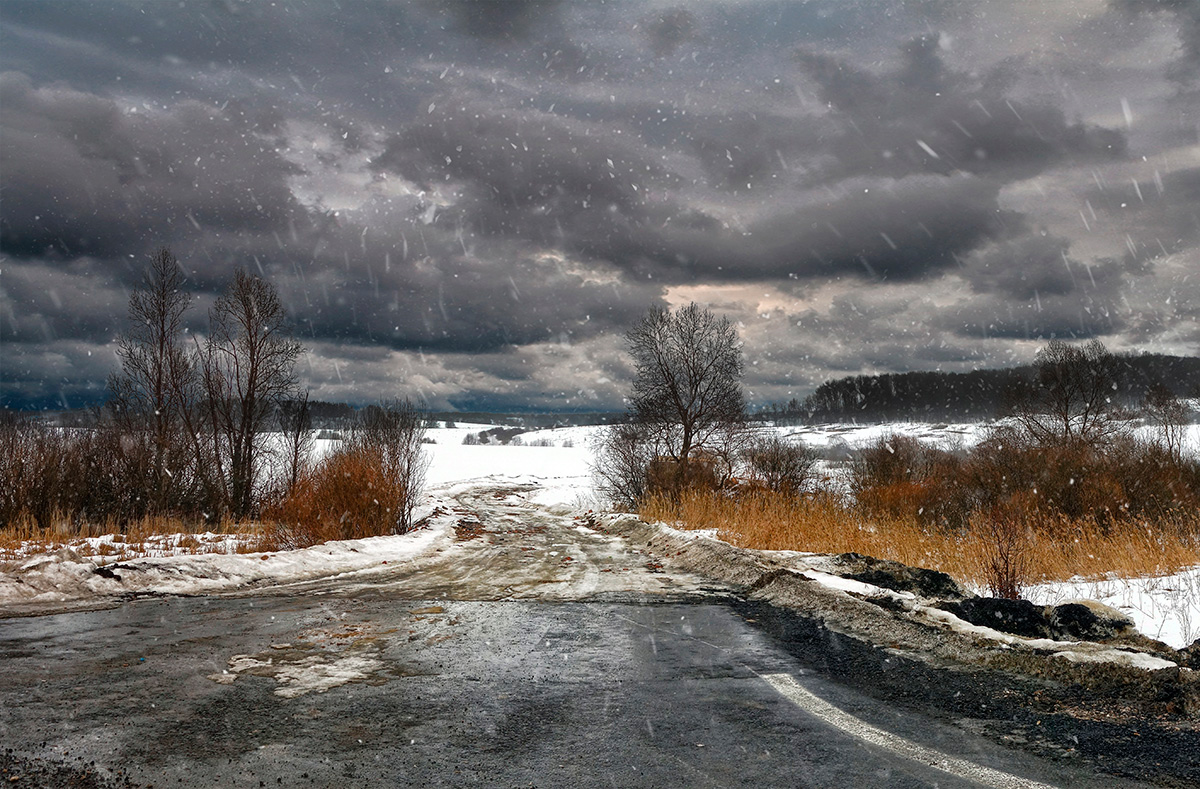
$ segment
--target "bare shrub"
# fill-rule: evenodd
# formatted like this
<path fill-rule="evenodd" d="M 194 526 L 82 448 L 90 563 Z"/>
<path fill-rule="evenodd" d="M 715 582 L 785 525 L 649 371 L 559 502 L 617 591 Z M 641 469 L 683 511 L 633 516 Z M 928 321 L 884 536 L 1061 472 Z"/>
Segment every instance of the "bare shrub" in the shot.
<path fill-rule="evenodd" d="M 285 400 L 279 404 L 277 412 L 277 421 L 283 437 L 283 445 L 281 449 L 283 457 L 283 477 L 287 490 L 293 489 L 303 474 L 309 468 L 314 442 L 312 427 L 312 418 L 308 392 L 303 392 L 298 399 Z"/>
<path fill-rule="evenodd" d="M 913 437 L 897 434 L 881 437 L 859 449 L 853 456 L 851 467 L 852 475 L 852 488 L 856 492 L 869 488 L 904 482 L 910 482 L 926 478 L 933 469 L 932 447 Z"/>
<path fill-rule="evenodd" d="M 123 445 L 122 436 L 113 429 L 58 428 L 27 420 L 10 420 L 0 426 L 0 528 L 28 521 L 38 528 L 69 532 L 77 531 L 90 522 L 114 521 L 119 523 L 141 516 L 145 509 L 145 488 L 131 475 L 127 442 Z M 137 455 L 142 473 L 149 473 L 149 453 Z"/>
<path fill-rule="evenodd" d="M 635 510 L 647 492 L 647 472 L 656 455 L 655 448 L 647 433 L 634 424 L 618 424 L 602 429 L 592 443 L 593 459 L 591 468 L 597 493 L 615 508 L 627 511 Z"/>
<path fill-rule="evenodd" d="M 1031 567 L 1030 550 L 1033 525 L 1037 520 L 1036 503 L 1030 494 L 1014 497 L 984 513 L 976 513 L 971 522 L 972 528 L 980 542 L 983 577 L 992 596 L 1010 599 L 1018 599 L 1022 590 L 1028 583 Z"/>
<path fill-rule="evenodd" d="M 281 547 L 302 547 L 332 540 L 361 538 L 395 533 L 395 527 L 409 503 L 407 486 L 388 475 L 384 452 L 381 447 L 360 445 L 340 448 L 302 476 L 284 499 L 264 513 L 264 518 L 278 523 L 285 530 L 278 541 Z"/>
<path fill-rule="evenodd" d="M 677 499 L 684 493 L 690 491 L 715 491 L 725 486 L 725 481 L 730 477 L 728 465 L 721 456 L 710 453 L 694 452 L 688 463 L 682 463 L 674 458 L 660 456 L 651 461 L 645 470 L 645 490 L 647 494 Z"/>
<path fill-rule="evenodd" d="M 1159 516 L 1173 510 L 1200 508 L 1200 464 L 1188 458 L 1176 458 L 1163 446 L 1124 435 L 1113 435 L 1101 444 L 1080 441 L 1040 444 L 1019 430 L 1000 428 L 977 446 L 963 467 L 964 497 L 974 509 L 983 510 L 997 505 L 1013 495 L 1034 494 L 1041 512 L 1073 518 L 1094 517 L 1105 523 L 1132 517 Z"/>
<path fill-rule="evenodd" d="M 793 495 L 804 490 L 812 480 L 819 458 L 818 452 L 799 441 L 791 441 L 773 434 L 756 438 L 745 452 L 745 459 L 753 479 L 774 492 Z"/>
<path fill-rule="evenodd" d="M 1184 403 L 1162 384 L 1151 386 L 1142 404 L 1143 409 L 1152 425 L 1158 430 L 1160 444 L 1174 461 L 1179 462 L 1183 459 L 1183 447 L 1188 421 L 1187 409 Z"/>
<path fill-rule="evenodd" d="M 412 527 L 412 514 L 424 485 L 428 459 L 423 449 L 427 421 L 423 412 L 408 399 L 388 401 L 380 405 L 367 406 L 359 415 L 359 420 L 347 443 L 349 450 L 368 449 L 378 460 L 392 498 L 387 510 L 390 514 L 388 526 L 391 533 L 404 533 Z"/>
<path fill-rule="evenodd" d="M 33 488 L 39 473 L 38 430 L 26 419 L 6 411 L 0 417 L 0 526 L 13 527 L 20 519 L 32 516 Z"/>
<path fill-rule="evenodd" d="M 960 454 L 947 451 L 909 436 L 893 435 L 881 437 L 852 454 L 850 484 L 855 501 L 864 512 L 899 517 L 911 517 L 924 524 L 956 529 L 964 527 L 975 504 L 970 491 L 963 484 L 962 471 L 964 462 Z"/>
<path fill-rule="evenodd" d="M 1173 511 L 1200 511 L 1200 461 L 1183 457 L 1164 442 L 1138 440 L 1131 437 L 1124 437 L 1104 449 L 1103 459 L 1107 475 L 1121 492 L 1120 507 L 1128 517 L 1161 517 Z"/>
<path fill-rule="evenodd" d="M 427 462 L 422 447 L 426 421 L 423 414 L 410 401 L 404 400 L 369 406 L 360 413 L 358 422 L 342 445 L 313 468 L 299 474 L 297 481 L 280 500 L 266 508 L 264 518 L 277 524 L 278 528 L 263 544 L 272 544 L 282 548 L 313 545 L 324 541 L 403 533 L 412 527 L 413 511 L 423 486 Z"/>

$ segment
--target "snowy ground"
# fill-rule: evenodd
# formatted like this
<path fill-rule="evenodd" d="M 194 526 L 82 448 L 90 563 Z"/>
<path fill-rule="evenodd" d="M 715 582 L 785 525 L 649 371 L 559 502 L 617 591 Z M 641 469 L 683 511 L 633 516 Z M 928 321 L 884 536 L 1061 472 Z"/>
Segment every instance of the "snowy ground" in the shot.
<path fill-rule="evenodd" d="M 1200 638 L 1200 567 L 1174 575 L 1159 577 L 1089 581 L 1082 580 L 1044 584 L 1023 590 L 1025 597 L 1038 604 L 1051 605 L 1081 599 L 1096 600 L 1128 614 L 1142 633 L 1176 648 L 1185 647 Z"/>
<path fill-rule="evenodd" d="M 175 594 L 194 594 L 349 575 L 432 551 L 448 542 L 453 518 L 444 516 L 431 519 L 429 527 L 409 535 L 332 543 L 302 550 L 265 554 L 236 554 L 236 539 L 220 535 L 191 535 L 200 542 L 210 541 L 213 553 L 174 557 L 184 536 L 172 535 L 144 548 L 141 557 L 109 536 L 76 543 L 73 547 L 0 562 L 0 609 L 15 603 L 75 601 L 138 590 Z M 521 446 L 463 445 L 463 438 L 490 426 L 460 424 L 430 431 L 427 513 L 455 493 L 474 486 L 507 483 L 538 486 L 531 500 L 560 515 L 597 508 L 589 470 L 590 442 L 598 427 L 576 427 L 523 433 Z M 1129 614 L 1143 633 L 1178 648 L 1200 637 L 1200 567 L 1171 577 L 1124 580 L 1047 584 L 1030 589 L 1027 595 L 1037 603 L 1050 604 L 1083 598 L 1096 599 Z M 931 425 L 909 423 L 884 426 L 781 427 L 779 431 L 820 447 L 859 446 L 886 434 L 903 433 L 952 445 L 974 443 L 982 432 L 978 425 Z M 128 580 L 96 574 L 96 566 L 110 566 L 137 563 L 138 587 L 132 590 Z M 1200 446 L 1200 426 L 1192 426 L 1192 447 Z M 317 450 L 328 451 L 337 442 L 322 440 Z"/>

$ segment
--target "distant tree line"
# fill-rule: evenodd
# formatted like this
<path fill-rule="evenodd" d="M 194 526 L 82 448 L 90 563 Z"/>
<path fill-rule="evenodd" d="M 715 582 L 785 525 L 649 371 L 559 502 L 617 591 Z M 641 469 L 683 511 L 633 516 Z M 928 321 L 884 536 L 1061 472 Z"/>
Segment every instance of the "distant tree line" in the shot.
<path fill-rule="evenodd" d="M 760 410 L 757 416 L 783 424 L 855 421 L 862 422 L 907 421 L 973 421 L 994 418 L 1007 414 L 1036 380 L 1038 373 L 1037 364 L 1010 368 L 977 370 L 966 373 L 930 371 L 851 376 L 825 382 L 806 398 L 771 404 Z M 1111 354 L 1108 377 L 1110 388 L 1106 395 L 1112 405 L 1133 407 L 1143 403 L 1152 391 L 1163 390 L 1177 397 L 1200 396 L 1200 358 L 1181 357 L 1158 354 Z"/>

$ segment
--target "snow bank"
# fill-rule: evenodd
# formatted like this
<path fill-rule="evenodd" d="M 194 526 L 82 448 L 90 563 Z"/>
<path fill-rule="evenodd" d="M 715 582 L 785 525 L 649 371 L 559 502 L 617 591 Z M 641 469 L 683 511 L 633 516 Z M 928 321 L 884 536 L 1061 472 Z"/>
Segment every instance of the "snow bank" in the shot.
<path fill-rule="evenodd" d="M 1123 612 L 1131 618 L 1140 632 L 1177 649 L 1184 648 L 1200 638 L 1200 568 L 1195 568 L 1170 576 L 1092 581 L 1078 580 L 1043 584 L 1025 590 L 1026 598 L 1040 605 L 1054 605 L 1080 599 L 1095 600 Z"/>
<path fill-rule="evenodd" d="M 148 557 L 113 563 L 102 557 L 83 557 L 68 548 L 53 553 L 0 564 L 0 609 L 146 594 L 168 594 L 189 595 L 229 591 L 237 588 L 274 586 L 316 579 L 361 574 L 416 557 L 450 540 L 451 517 L 443 517 L 433 520 L 428 527 L 404 535 L 332 542 L 308 548 L 274 553 L 232 554 L 205 554 L 182 556 Z"/>

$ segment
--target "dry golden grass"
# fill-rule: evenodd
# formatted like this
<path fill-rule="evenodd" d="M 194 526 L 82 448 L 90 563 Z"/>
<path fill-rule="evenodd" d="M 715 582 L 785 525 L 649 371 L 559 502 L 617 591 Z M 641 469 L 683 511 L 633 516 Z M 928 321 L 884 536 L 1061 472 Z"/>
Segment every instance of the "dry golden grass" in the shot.
<path fill-rule="evenodd" d="M 236 523 L 227 519 L 215 524 L 194 520 L 163 516 L 150 516 L 123 523 L 111 519 L 98 523 L 89 522 L 77 523 L 73 519 L 55 515 L 53 527 L 41 528 L 32 517 L 21 517 L 14 523 L 0 529 L 0 559 L 10 559 L 29 554 L 51 552 L 67 546 L 81 555 L 115 556 L 121 558 L 159 553 L 169 549 L 174 553 L 187 554 L 209 553 L 228 550 L 226 541 L 199 539 L 196 535 L 209 533 L 240 538 L 239 545 L 252 545 L 274 530 L 259 524 Z M 112 535 L 111 541 L 94 547 L 86 540 Z M 183 535 L 177 542 L 167 545 L 168 535 Z"/>
<path fill-rule="evenodd" d="M 313 545 L 332 540 L 357 539 L 394 533 L 401 509 L 405 504 L 407 489 L 403 481 L 390 474 L 379 449 L 371 447 L 356 447 L 334 453 L 303 477 L 281 501 L 267 508 L 263 519 L 275 525 L 259 537 L 260 550 L 278 550 Z"/>
<path fill-rule="evenodd" d="M 715 529 L 721 539 L 745 548 L 831 553 L 854 552 L 938 570 L 983 589 L 988 587 L 988 563 L 996 550 L 983 529 L 974 527 L 953 532 L 920 525 L 916 519 L 884 515 L 866 515 L 828 495 L 798 497 L 758 492 L 740 498 L 700 491 L 684 494 L 678 503 L 665 498 L 650 498 L 640 510 L 644 518 L 676 523 L 687 529 Z M 1171 574 L 1200 564 L 1200 513 L 1181 513 L 1149 523 L 1128 521 L 1102 524 L 1091 518 L 1081 520 L 1039 515 L 1023 536 L 1022 548 L 1026 561 L 1025 584 L 1074 578 L 1137 577 Z"/>

